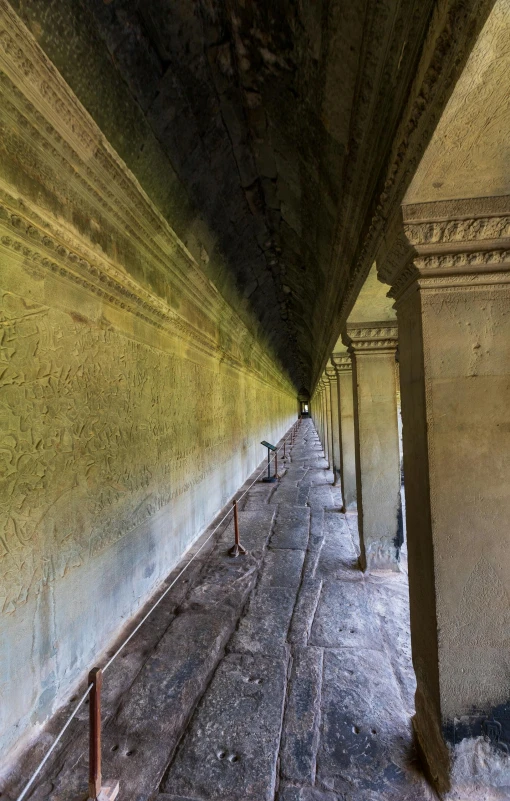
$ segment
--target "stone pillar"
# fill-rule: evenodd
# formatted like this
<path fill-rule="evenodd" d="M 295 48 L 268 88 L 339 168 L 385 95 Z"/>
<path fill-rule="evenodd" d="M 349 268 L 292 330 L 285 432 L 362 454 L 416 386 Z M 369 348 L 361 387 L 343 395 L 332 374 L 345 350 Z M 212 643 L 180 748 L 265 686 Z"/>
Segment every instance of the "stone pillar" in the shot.
<path fill-rule="evenodd" d="M 400 548 L 402 543 L 402 521 L 400 487 L 400 473 L 395 356 L 398 341 L 396 323 L 375 323 L 348 324 L 345 341 L 353 358 L 353 386 L 358 524 L 360 539 L 360 564 L 363 569 L 387 569 L 398 570 Z"/>
<path fill-rule="evenodd" d="M 440 791 L 445 791 L 451 782 L 451 757 L 460 759 L 464 774 L 474 771 L 473 780 L 485 788 L 510 784 L 510 660 L 509 655 L 510 625 L 510 197 L 488 198 L 437 202 L 404 207 L 404 221 L 378 264 L 380 276 L 392 285 L 391 295 L 396 299 L 399 333 L 399 348 L 413 661 L 417 678 L 415 732 L 430 773 Z"/>
<path fill-rule="evenodd" d="M 339 403 L 338 378 L 335 367 L 331 366 L 326 369 L 329 382 L 330 396 L 331 420 L 331 431 L 332 453 L 330 468 L 332 469 L 334 477 L 334 484 L 341 483 L 341 443 L 340 436 Z"/>
<path fill-rule="evenodd" d="M 355 510 L 357 506 L 356 471 L 353 397 L 352 362 L 350 354 L 333 354 L 332 358 L 338 378 L 340 433 L 340 452 L 341 456 L 340 469 L 343 502 L 346 511 Z"/>
<path fill-rule="evenodd" d="M 326 385 L 322 376 L 320 383 L 321 389 L 321 413 L 322 419 L 321 440 L 325 459 L 329 462 L 328 439 L 327 414 L 326 399 Z"/>
<path fill-rule="evenodd" d="M 333 430 L 332 419 L 331 396 L 331 385 L 329 377 L 325 371 L 323 378 L 325 389 L 325 399 L 326 435 L 327 457 L 330 469 L 333 470 Z"/>

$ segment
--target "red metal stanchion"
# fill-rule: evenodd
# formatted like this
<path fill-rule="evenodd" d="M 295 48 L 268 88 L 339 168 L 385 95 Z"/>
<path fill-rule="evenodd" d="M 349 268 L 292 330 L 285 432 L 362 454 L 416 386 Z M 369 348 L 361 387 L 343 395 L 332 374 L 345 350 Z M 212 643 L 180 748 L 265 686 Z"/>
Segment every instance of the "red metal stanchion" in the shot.
<path fill-rule="evenodd" d="M 89 684 L 93 684 L 89 698 L 90 707 L 89 752 L 89 798 L 93 801 L 114 801 L 119 791 L 119 781 L 102 785 L 101 764 L 101 704 L 102 670 L 94 667 L 89 674 Z"/>
<path fill-rule="evenodd" d="M 237 502 L 236 500 L 233 501 L 234 517 L 234 523 L 235 543 L 232 547 L 229 552 L 230 556 L 235 557 L 240 555 L 246 554 L 246 550 L 240 543 L 238 517 Z"/>

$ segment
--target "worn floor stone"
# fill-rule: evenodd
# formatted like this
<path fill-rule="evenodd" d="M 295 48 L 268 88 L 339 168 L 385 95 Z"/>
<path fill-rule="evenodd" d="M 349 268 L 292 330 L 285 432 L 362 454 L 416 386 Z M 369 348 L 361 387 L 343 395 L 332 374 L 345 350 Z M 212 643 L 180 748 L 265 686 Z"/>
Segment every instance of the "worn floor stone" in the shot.
<path fill-rule="evenodd" d="M 433 796 L 417 766 L 410 729 L 415 681 L 410 656 L 407 578 L 405 574 L 364 575 L 358 570 L 357 515 L 342 513 L 337 504 L 339 493 L 318 445 L 311 421 L 303 422 L 285 474 L 278 485 L 254 484 L 239 505 L 240 535 L 249 554 L 233 559 L 227 553 L 233 541 L 233 523 L 226 524 L 203 550 L 105 676 L 105 694 L 103 755 L 105 779 L 120 779 L 122 797 L 137 801 L 414 801 L 429 801 Z M 87 781 L 86 706 L 29 798 L 39 801 L 82 801 Z M 4 788 L 1 801 L 14 801 L 22 785 L 20 770 L 14 783 Z M 51 739 L 51 724 L 33 753 L 42 755 Z M 199 551 L 200 541 L 183 562 Z"/>
<path fill-rule="evenodd" d="M 243 801 L 271 801 L 274 797 L 277 775 L 276 770 L 286 685 L 286 662 L 265 656 L 254 656 L 231 653 L 222 662 L 193 720 L 171 768 L 162 785 L 164 791 L 210 799 L 229 799 Z"/>

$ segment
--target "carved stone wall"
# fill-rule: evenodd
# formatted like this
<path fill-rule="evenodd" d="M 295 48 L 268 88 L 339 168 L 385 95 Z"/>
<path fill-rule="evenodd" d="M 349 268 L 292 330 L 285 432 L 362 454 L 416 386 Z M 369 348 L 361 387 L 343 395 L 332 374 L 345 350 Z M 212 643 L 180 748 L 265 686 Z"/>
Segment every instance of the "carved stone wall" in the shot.
<path fill-rule="evenodd" d="M 32 735 L 72 689 L 125 621 L 135 612 L 263 457 L 260 439 L 278 440 L 296 417 L 296 393 L 281 368 L 212 285 L 7 5 L 0 3 L 0 747 L 3 760 L 29 730 Z"/>

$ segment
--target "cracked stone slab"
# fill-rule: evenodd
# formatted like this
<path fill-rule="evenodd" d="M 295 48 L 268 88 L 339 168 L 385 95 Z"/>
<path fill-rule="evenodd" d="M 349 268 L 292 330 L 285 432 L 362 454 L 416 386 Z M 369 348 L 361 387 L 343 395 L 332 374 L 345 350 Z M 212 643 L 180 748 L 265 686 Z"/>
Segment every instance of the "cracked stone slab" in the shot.
<path fill-rule="evenodd" d="M 407 710 L 410 715 L 414 714 L 414 696 L 416 688 L 416 679 L 412 664 L 409 612 L 409 598 L 407 581 L 403 575 L 395 574 L 391 579 L 370 574 L 366 580 L 367 589 L 373 609 L 379 615 L 381 622 L 381 630 L 385 639 L 387 649 L 403 698 Z"/>
<path fill-rule="evenodd" d="M 103 742 L 104 777 L 122 776 L 123 788 L 129 788 L 130 799 L 145 801 L 156 789 L 181 735 L 223 652 L 241 609 L 217 606 L 210 610 L 189 611 L 177 616 L 151 658 L 147 662 L 134 683 L 128 695 L 104 733 Z"/>
<path fill-rule="evenodd" d="M 312 485 L 309 489 L 308 496 L 308 504 L 312 507 L 318 507 L 322 509 L 327 508 L 333 508 L 335 505 L 332 487 L 328 484 L 324 484 L 319 486 Z"/>
<path fill-rule="evenodd" d="M 288 648 L 286 644 L 288 631 L 295 603 L 296 589 L 287 587 L 260 587 L 251 598 L 248 610 L 241 620 L 238 629 L 233 636 L 229 644 L 229 650 L 234 651 L 255 654 L 264 653 L 270 655 L 278 654 L 283 657 L 287 652 Z"/>
<path fill-rule="evenodd" d="M 310 527 L 310 509 L 306 507 L 298 507 L 294 505 L 287 505 L 281 504 L 275 519 L 274 528 L 270 543 L 271 547 L 276 548 L 303 549 L 307 549 Z"/>
<path fill-rule="evenodd" d="M 298 504 L 298 490 L 297 486 L 290 486 L 279 486 L 276 490 L 271 498 L 270 502 L 275 504 L 279 503 L 290 504 Z"/>
<path fill-rule="evenodd" d="M 321 595 L 313 624 L 309 643 L 313 645 L 331 648 L 358 648 L 383 649 L 383 644 L 377 619 L 370 605 L 361 574 L 359 579 L 345 582 L 327 582 L 323 584 Z"/>
<path fill-rule="evenodd" d="M 323 543 L 315 574 L 318 578 L 327 579 L 337 578 L 346 579 L 345 573 L 351 573 L 359 578 L 358 554 L 351 537 L 349 528 L 344 515 L 336 512 L 325 512 L 323 526 Z"/>
<path fill-rule="evenodd" d="M 311 787 L 301 787 L 285 783 L 280 788 L 276 801 L 344 801 L 344 795 L 340 796 L 336 793 L 324 792 L 319 789 Z"/>
<path fill-rule="evenodd" d="M 289 642 L 297 646 L 305 646 L 308 642 L 311 629 L 319 600 L 322 586 L 322 580 L 305 577 L 301 585 L 291 622 L 288 638 Z"/>
<path fill-rule="evenodd" d="M 313 784 L 316 770 L 316 757 L 319 741 L 320 701 L 323 664 L 323 650 L 315 648 L 303 648 L 296 651 L 292 667 L 285 713 L 281 753 L 281 773 L 286 779 Z"/>
<path fill-rule="evenodd" d="M 301 581 L 302 571 L 304 559 L 304 551 L 288 549 L 271 549 L 266 552 L 262 568 L 261 576 L 259 582 L 259 587 L 291 587 L 297 589 Z"/>
<path fill-rule="evenodd" d="M 424 781 L 416 775 L 414 789 L 410 763 L 412 759 L 412 737 L 408 718 L 403 709 L 399 692 L 391 666 L 384 653 L 368 649 L 325 650 L 322 699 L 322 733 L 318 757 L 317 780 L 323 788 L 344 794 L 347 799 L 367 798 L 370 792 L 379 793 L 378 798 L 395 800 L 406 797 L 403 792 L 416 792 L 415 798 L 420 799 L 419 791 L 424 788 Z"/>
<path fill-rule="evenodd" d="M 277 762 L 285 694 L 287 665 L 286 660 L 257 655 L 229 654 L 221 663 L 191 722 L 186 735 L 162 784 L 163 791 L 186 798 L 197 798 L 203 801 L 218 799 L 233 801 L 273 801 L 277 776 Z"/>

